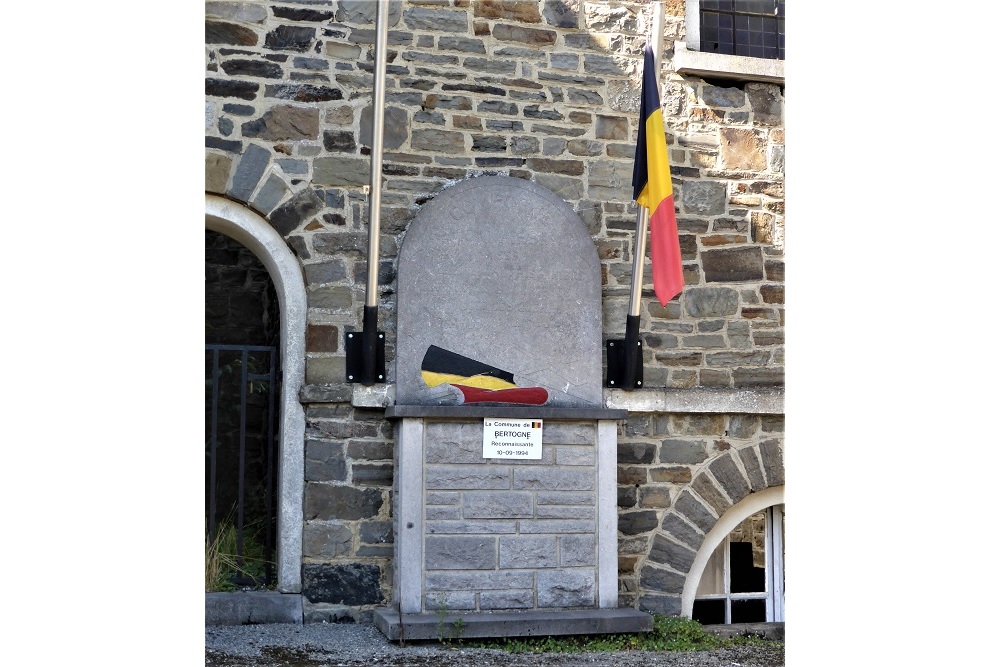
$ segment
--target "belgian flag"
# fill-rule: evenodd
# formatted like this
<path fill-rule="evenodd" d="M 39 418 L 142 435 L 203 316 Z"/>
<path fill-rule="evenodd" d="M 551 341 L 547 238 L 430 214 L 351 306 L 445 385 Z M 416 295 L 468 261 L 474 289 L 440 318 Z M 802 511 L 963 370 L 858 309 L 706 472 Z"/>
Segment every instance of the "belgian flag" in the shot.
<path fill-rule="evenodd" d="M 650 250 L 654 290 L 658 300 L 664 305 L 683 289 L 684 282 L 669 163 L 660 104 L 654 58 L 651 44 L 647 41 L 645 49 L 639 126 L 633 173 L 633 199 L 649 211 L 650 227 Z"/>
<path fill-rule="evenodd" d="M 548 401 L 548 392 L 542 387 L 520 387 L 514 383 L 513 373 L 475 360 L 431 344 L 427 350 L 421 364 L 421 376 L 428 387 L 435 387 L 446 384 L 454 387 L 461 392 L 464 403 L 493 403 L 541 405 Z"/>

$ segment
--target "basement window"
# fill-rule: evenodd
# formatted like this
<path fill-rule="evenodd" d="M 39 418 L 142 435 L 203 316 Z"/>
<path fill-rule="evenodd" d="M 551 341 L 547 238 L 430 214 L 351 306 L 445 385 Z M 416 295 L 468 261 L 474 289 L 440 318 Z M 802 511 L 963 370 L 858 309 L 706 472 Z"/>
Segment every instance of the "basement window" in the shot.
<path fill-rule="evenodd" d="M 728 535 L 713 553 L 701 577 L 692 611 L 692 618 L 705 625 L 714 624 L 748 623 L 784 621 L 784 505 L 776 505 L 749 516 Z"/>
<path fill-rule="evenodd" d="M 677 73 L 708 77 L 777 83 L 784 84 L 785 32 L 785 0 L 687 0 L 685 21 L 686 41 L 675 43 L 674 65 Z"/>

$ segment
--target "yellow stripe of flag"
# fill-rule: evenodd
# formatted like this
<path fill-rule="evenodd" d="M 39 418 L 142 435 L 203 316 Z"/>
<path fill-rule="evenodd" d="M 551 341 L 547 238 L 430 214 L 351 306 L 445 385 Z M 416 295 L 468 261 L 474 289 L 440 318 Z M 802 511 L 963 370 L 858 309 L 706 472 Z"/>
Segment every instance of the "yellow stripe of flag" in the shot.
<path fill-rule="evenodd" d="M 647 183 L 636 199 L 637 203 L 647 208 L 651 215 L 657 208 L 661 202 L 673 194 L 663 123 L 662 110 L 658 107 L 645 119 L 645 124 Z"/>

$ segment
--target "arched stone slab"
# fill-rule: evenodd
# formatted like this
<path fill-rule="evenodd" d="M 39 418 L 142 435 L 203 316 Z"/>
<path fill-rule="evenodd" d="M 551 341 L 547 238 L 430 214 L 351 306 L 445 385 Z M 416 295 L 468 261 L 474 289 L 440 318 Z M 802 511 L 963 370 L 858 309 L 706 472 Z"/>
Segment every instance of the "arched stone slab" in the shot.
<path fill-rule="evenodd" d="M 585 226 L 569 205 L 550 191 L 530 181 L 500 176 L 488 176 L 465 180 L 445 190 L 421 209 L 408 229 L 399 253 L 396 364 L 396 402 L 403 405 L 446 405 L 468 403 L 467 397 L 447 383 L 429 387 L 421 371 L 427 352 L 432 346 L 510 373 L 516 386 L 544 388 L 547 406 L 591 406 L 601 403 L 601 344 L 602 322 L 599 258 Z"/>

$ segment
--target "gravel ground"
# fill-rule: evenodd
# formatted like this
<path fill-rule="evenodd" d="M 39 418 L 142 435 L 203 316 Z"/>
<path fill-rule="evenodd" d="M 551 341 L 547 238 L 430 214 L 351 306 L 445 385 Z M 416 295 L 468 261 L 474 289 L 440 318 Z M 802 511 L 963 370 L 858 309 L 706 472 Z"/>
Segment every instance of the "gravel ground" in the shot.
<path fill-rule="evenodd" d="M 584 666 L 601 667 L 776 667 L 784 666 L 784 644 L 779 642 L 711 651 L 657 653 L 653 652 L 552 654 L 513 654 L 498 650 L 448 647 L 435 642 L 408 643 L 403 647 L 389 641 L 370 623 L 341 624 L 210 626 L 205 629 L 206 667 L 410 667 L 433 665 L 460 667 Z"/>

